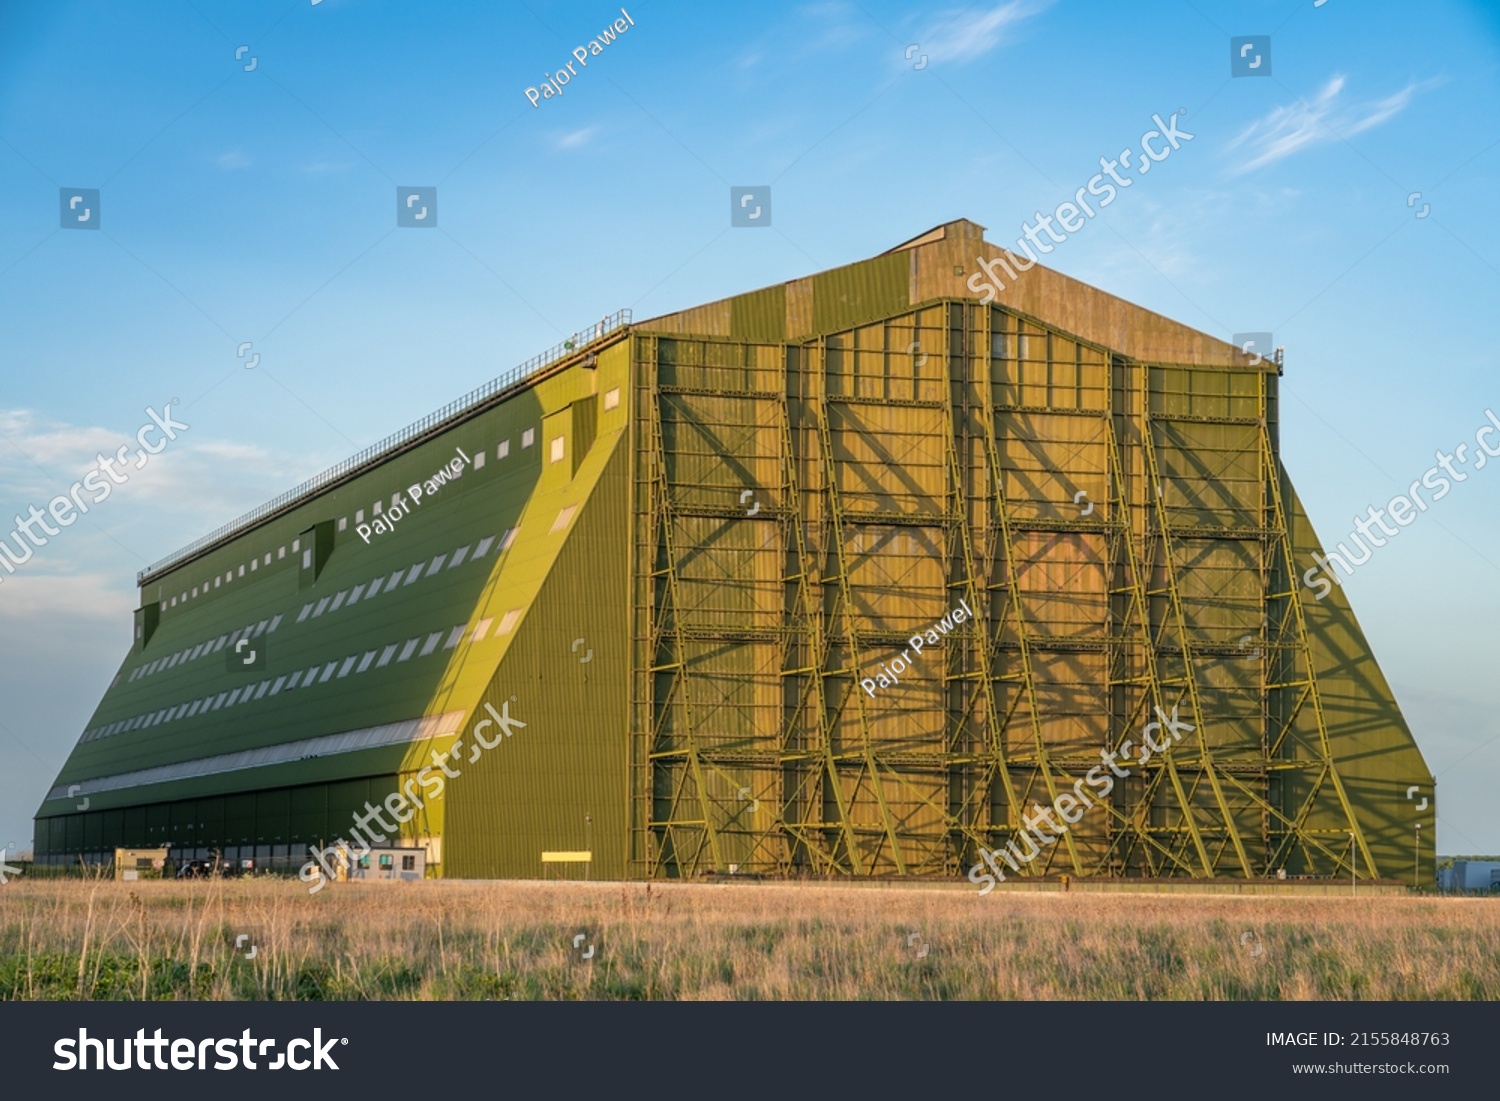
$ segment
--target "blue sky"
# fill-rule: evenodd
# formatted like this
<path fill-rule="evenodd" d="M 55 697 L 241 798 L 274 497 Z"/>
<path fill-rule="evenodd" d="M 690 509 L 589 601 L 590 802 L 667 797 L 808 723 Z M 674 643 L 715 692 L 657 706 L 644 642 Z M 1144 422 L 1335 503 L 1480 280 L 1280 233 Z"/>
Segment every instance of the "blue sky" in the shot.
<path fill-rule="evenodd" d="M 170 400 L 192 429 L 0 586 L 0 843 L 29 847 L 31 816 L 129 645 L 138 569 L 623 306 L 639 319 L 866 257 L 948 219 L 968 216 L 1008 243 L 1036 210 L 1051 211 L 1161 116 L 1178 110 L 1192 139 L 1046 258 L 1048 265 L 1216 336 L 1268 329 L 1287 350 L 1282 454 L 1324 540 L 1343 538 L 1355 515 L 1401 491 L 1500 407 L 1491 319 L 1500 285 L 1500 225 L 1493 200 L 1500 160 L 1500 13 L 1479 0 L 1297 0 L 1132 4 L 1071 0 L 936 5 L 869 0 L 727 6 L 653 0 L 626 4 L 635 24 L 537 108 L 524 96 L 620 15 L 605 2 L 408 4 L 376 0 L 133 2 L 0 1 L 0 517 L 47 503 Z M 1457 487 L 1347 582 L 1354 607 L 1438 779 L 1440 852 L 1500 852 L 1491 788 L 1500 777 L 1500 677 L 1495 676 L 1500 600 L 1500 463 Z M 729 187 L 770 183 L 774 202 L 769 232 L 729 228 Z M 99 232 L 59 229 L 59 188 L 99 188 Z M 1270 34 L 1269 77 L 1230 77 L 1230 36 Z M 396 189 L 437 186 L 436 228 L 396 228 Z"/>

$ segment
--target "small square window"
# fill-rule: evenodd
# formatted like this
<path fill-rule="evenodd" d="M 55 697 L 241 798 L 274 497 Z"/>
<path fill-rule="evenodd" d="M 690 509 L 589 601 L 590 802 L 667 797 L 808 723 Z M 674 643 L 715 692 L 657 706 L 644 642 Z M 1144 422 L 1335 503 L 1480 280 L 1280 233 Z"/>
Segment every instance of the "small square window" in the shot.
<path fill-rule="evenodd" d="M 393 866 L 393 856 L 390 854 L 382 854 L 379 858 L 379 864 L 381 868 L 389 868 Z"/>
<path fill-rule="evenodd" d="M 553 439 L 550 444 L 550 462 L 555 463 L 563 460 L 565 456 L 565 437 L 559 436 Z"/>
<path fill-rule="evenodd" d="M 270 552 L 266 552 L 264 556 L 263 564 L 267 566 L 271 564 L 272 560 L 272 556 Z"/>
<path fill-rule="evenodd" d="M 363 523 L 365 518 L 365 513 L 363 509 L 357 510 L 355 518 L 357 524 Z"/>
<path fill-rule="evenodd" d="M 383 511 L 383 502 L 377 501 L 373 504 L 372 513 L 375 516 L 380 516 Z"/>
<path fill-rule="evenodd" d="M 217 588 L 221 586 L 222 579 L 216 576 L 214 580 L 214 587 Z"/>
<path fill-rule="evenodd" d="M 277 555 L 278 559 L 284 559 L 286 554 L 286 548 L 284 545 L 280 547 L 279 546 Z"/>
<path fill-rule="evenodd" d="M 401 502 L 402 493 L 398 492 L 391 497 L 391 508 L 398 508 Z"/>
<path fill-rule="evenodd" d="M 527 429 L 523 431 L 521 439 L 521 445 L 523 449 L 532 446 L 534 442 L 535 433 L 535 429 Z"/>
<path fill-rule="evenodd" d="M 250 562 L 250 568 L 252 572 L 257 570 L 259 566 L 259 559 L 252 559 Z"/>
<path fill-rule="evenodd" d="M 402 871 L 415 871 L 415 855 L 402 855 Z"/>
<path fill-rule="evenodd" d="M 348 522 L 348 517 L 340 517 L 337 530 L 341 532 L 347 530 Z"/>
<path fill-rule="evenodd" d="M 473 458 L 473 467 L 476 471 L 483 468 L 486 464 L 487 456 L 486 452 L 478 451 Z"/>
<path fill-rule="evenodd" d="M 605 392 L 603 406 L 606 411 L 615 409 L 620 404 L 620 392 L 619 388 L 613 388 Z"/>
<path fill-rule="evenodd" d="M 497 448 L 497 459 L 503 459 L 508 456 L 511 442 L 507 439 L 500 442 Z"/>
<path fill-rule="evenodd" d="M 245 565 L 241 564 L 238 568 L 238 576 L 242 577 L 245 576 Z"/>
<path fill-rule="evenodd" d="M 231 570 L 226 572 L 224 579 L 227 582 L 232 582 L 233 578 L 233 570 Z"/>
<path fill-rule="evenodd" d="M 300 539 L 294 539 L 291 548 L 294 553 L 300 549 Z"/>
<path fill-rule="evenodd" d="M 194 598 L 198 595 L 198 589 L 195 585 L 191 591 Z"/>
<path fill-rule="evenodd" d="M 312 569 L 312 549 L 309 548 L 303 552 L 302 567 L 304 569 Z"/>

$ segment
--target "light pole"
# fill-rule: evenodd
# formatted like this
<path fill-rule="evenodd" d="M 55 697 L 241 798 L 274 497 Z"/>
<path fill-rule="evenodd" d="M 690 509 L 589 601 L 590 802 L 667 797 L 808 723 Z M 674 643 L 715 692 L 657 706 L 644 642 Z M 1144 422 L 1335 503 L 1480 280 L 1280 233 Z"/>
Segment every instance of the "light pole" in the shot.
<path fill-rule="evenodd" d="M 1420 892 L 1419 858 L 1420 850 L 1420 836 L 1421 824 L 1419 821 L 1415 826 L 1414 857 L 1414 889 Z"/>

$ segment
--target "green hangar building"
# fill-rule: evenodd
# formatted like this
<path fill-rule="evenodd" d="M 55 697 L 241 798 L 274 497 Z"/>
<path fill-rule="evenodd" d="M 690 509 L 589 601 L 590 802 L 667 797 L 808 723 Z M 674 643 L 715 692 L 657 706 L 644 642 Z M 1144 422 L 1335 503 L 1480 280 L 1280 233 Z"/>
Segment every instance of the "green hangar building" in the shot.
<path fill-rule="evenodd" d="M 295 868 L 338 840 L 423 848 L 427 876 L 649 878 L 733 874 L 957 877 L 1022 836 L 1039 808 L 1073 809 L 1072 824 L 1011 876 L 1408 879 L 1433 866 L 1434 782 L 1342 591 L 1311 572 L 1321 547 L 1278 455 L 1280 366 L 1039 266 L 990 282 L 1010 260 L 969 221 L 953 221 L 862 262 L 639 323 L 616 316 L 142 572 L 134 644 L 35 817 L 39 863 L 106 863 L 118 846 Z M 1070 799 L 1108 756 L 1118 778 L 1082 808 Z"/>

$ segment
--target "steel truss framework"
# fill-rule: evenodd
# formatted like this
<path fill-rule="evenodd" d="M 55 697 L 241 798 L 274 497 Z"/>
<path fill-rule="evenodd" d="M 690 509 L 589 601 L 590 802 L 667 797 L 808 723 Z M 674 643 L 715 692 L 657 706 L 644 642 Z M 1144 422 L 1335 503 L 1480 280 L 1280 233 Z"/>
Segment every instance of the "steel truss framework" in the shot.
<path fill-rule="evenodd" d="M 999 308 L 947 301 L 799 346 L 637 333 L 635 377 L 631 875 L 660 878 L 717 872 L 963 875 L 985 849 L 1020 840 L 1024 815 L 1056 804 L 1113 749 L 1123 763 L 1153 716 L 1177 714 L 1193 731 L 1149 763 L 1137 765 L 1017 875 L 1203 876 L 1380 875 L 1334 758 L 1293 559 L 1286 478 L 1277 456 L 1275 374 L 1136 363 Z M 871 695 L 859 685 L 960 600 L 978 614 L 909 668 L 899 687 Z"/>

